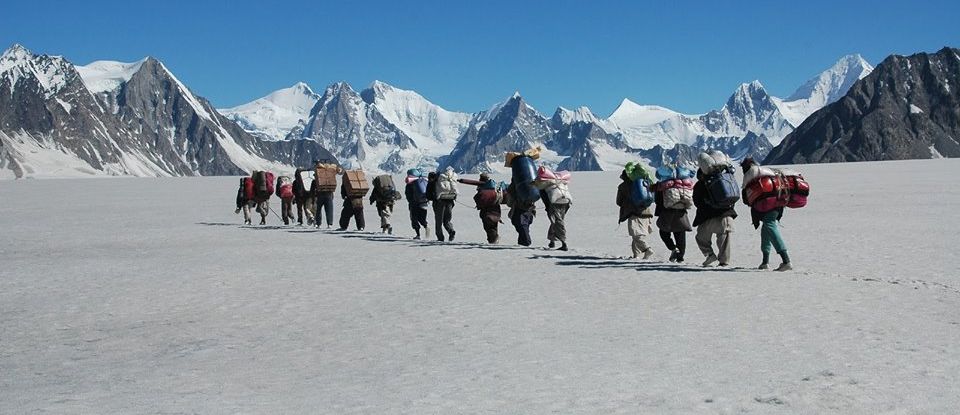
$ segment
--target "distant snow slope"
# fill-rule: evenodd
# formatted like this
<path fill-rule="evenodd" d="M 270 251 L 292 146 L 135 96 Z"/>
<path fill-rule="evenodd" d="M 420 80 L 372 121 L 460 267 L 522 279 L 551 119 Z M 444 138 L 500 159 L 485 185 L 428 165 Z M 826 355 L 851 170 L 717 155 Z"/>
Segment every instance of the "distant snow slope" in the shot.
<path fill-rule="evenodd" d="M 302 82 L 298 82 L 293 86 L 275 91 L 266 96 L 236 107 L 217 110 L 224 116 L 236 122 L 248 132 L 258 134 L 269 139 L 280 140 L 285 138 L 293 128 L 297 126 L 300 121 L 308 119 L 310 111 L 320 98 L 308 85 Z"/>
<path fill-rule="evenodd" d="M 858 54 L 846 56 L 842 58 L 830 68 L 808 81 L 800 87 L 789 97 L 785 99 L 776 99 L 777 104 L 781 111 L 794 127 L 799 126 L 809 115 L 823 107 L 842 98 L 854 83 L 870 74 L 874 67 Z"/>
<path fill-rule="evenodd" d="M 449 154 L 456 144 L 456 139 L 462 134 L 470 120 L 471 114 L 448 111 L 426 99 L 414 91 L 400 89 L 380 81 L 374 81 L 369 88 L 361 92 L 364 101 L 376 107 L 386 120 L 395 125 L 412 139 L 421 150 L 436 157 Z"/>
<path fill-rule="evenodd" d="M 457 204 L 453 212 L 458 242 L 412 241 L 404 202 L 394 212 L 395 236 L 282 227 L 271 213 L 265 227 L 243 227 L 234 210 L 235 178 L 21 180 L 0 185 L 0 369 L 0 413 L 269 413 L 273 414 L 358 413 L 640 413 L 845 414 L 904 413 L 950 414 L 960 407 L 960 319 L 959 216 L 954 213 L 960 194 L 949 191 L 959 160 L 797 166 L 814 186 L 807 208 L 786 210 L 782 229 L 797 271 L 782 274 L 753 270 L 759 261 L 759 237 L 741 205 L 732 238 L 734 269 L 705 269 L 689 233 L 687 265 L 625 260 L 631 242 L 613 204 L 617 172 L 575 173 L 570 185 L 576 201 L 566 218 L 572 252 L 544 251 L 547 221 L 541 210 L 532 224 L 536 249 L 516 248 L 512 226 L 500 225 L 502 246 L 487 246 L 475 209 Z M 667 251 L 655 235 L 649 240 L 662 262 Z M 70 210 L 49 202 L 52 194 L 70 201 Z M 367 224 L 376 224 L 375 212 L 366 207 Z M 467 203 L 471 188 L 463 185 L 460 202 Z"/>
<path fill-rule="evenodd" d="M 80 75 L 89 91 L 95 94 L 112 91 L 124 83 L 129 81 L 147 59 L 145 58 L 137 62 L 125 63 L 113 61 L 96 61 L 84 66 L 74 66 Z"/>

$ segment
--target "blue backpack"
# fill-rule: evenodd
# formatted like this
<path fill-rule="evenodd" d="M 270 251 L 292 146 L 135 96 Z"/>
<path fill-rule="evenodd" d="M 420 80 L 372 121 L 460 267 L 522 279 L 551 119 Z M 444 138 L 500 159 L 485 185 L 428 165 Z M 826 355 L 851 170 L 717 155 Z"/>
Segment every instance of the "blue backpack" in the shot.
<path fill-rule="evenodd" d="M 631 181 L 629 195 L 629 202 L 635 207 L 641 209 L 645 209 L 654 203 L 654 193 L 649 190 L 649 183 L 643 179 Z"/>
<path fill-rule="evenodd" d="M 511 161 L 512 175 L 512 182 L 514 185 L 514 191 L 516 199 L 522 203 L 529 204 L 535 203 L 540 197 L 539 190 L 532 185 L 536 177 L 536 167 L 532 158 L 528 156 L 517 156 Z"/>
<path fill-rule="evenodd" d="M 733 168 L 727 166 L 727 168 L 706 176 L 702 180 L 705 191 L 705 200 L 706 204 L 713 208 L 726 210 L 734 207 L 736 203 L 740 200 L 740 188 L 735 177 Z"/>
<path fill-rule="evenodd" d="M 428 182 L 426 178 L 421 177 L 412 183 L 414 185 L 412 194 L 413 198 L 412 198 L 411 202 L 418 204 L 428 203 L 427 192 L 427 186 Z"/>

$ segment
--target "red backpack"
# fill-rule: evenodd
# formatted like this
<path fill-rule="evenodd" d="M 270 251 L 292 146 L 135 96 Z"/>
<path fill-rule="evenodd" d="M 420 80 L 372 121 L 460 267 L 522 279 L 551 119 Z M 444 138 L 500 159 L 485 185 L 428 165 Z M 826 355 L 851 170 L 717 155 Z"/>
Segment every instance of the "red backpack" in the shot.
<path fill-rule="evenodd" d="M 254 182 L 251 176 L 243 178 L 244 195 L 246 200 L 253 200 L 255 195 L 254 188 Z"/>

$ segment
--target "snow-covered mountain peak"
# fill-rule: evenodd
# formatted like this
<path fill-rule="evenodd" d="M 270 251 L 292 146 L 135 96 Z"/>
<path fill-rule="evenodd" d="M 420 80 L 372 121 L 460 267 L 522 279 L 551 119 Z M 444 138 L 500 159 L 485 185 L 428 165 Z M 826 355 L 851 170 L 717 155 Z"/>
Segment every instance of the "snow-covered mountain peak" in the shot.
<path fill-rule="evenodd" d="M 31 58 L 34 54 L 20 44 L 14 44 L 4 51 L 2 55 L 0 55 L 0 72 L 5 71 L 21 62 Z"/>
<path fill-rule="evenodd" d="M 744 83 L 738 86 L 723 108 L 734 113 L 743 114 L 756 111 L 759 107 L 766 107 L 766 103 L 771 101 L 771 98 L 763 86 L 757 79 L 748 83 Z"/>
<path fill-rule="evenodd" d="M 75 66 L 83 81 L 89 91 L 95 94 L 114 90 L 122 84 L 129 81 L 142 65 L 149 58 L 145 58 L 136 62 L 126 63 L 114 61 L 96 61 L 84 66 Z"/>
<path fill-rule="evenodd" d="M 368 89 L 363 90 L 360 94 L 364 102 L 372 106 L 389 122 L 394 125 L 415 141 L 416 145 L 430 154 L 452 150 L 456 140 L 469 123 L 470 114 L 447 111 L 443 108 L 433 103 L 414 91 L 401 89 L 378 80 L 373 82 Z"/>
<path fill-rule="evenodd" d="M 289 132 L 302 121 L 308 118 L 311 110 L 321 98 L 306 83 L 298 82 L 291 86 L 275 91 L 251 102 L 234 107 L 218 110 L 224 115 L 237 123 L 243 128 L 249 132 L 277 140 L 285 138 Z"/>
<path fill-rule="evenodd" d="M 626 98 L 624 98 L 607 120 L 614 122 L 622 127 L 628 128 L 631 126 L 648 125 L 655 124 L 679 115 L 679 113 L 664 107 L 655 105 L 640 105 Z"/>
<path fill-rule="evenodd" d="M 564 124 L 569 124 L 575 122 L 599 123 L 600 121 L 587 106 L 581 106 L 573 110 L 562 107 L 558 107 L 554 116 L 554 120 L 561 122 Z"/>
<path fill-rule="evenodd" d="M 809 80 L 801 86 L 789 97 L 783 100 L 775 100 L 780 110 L 793 126 L 798 126 L 810 115 L 817 110 L 842 98 L 854 83 L 870 74 L 874 68 L 860 54 L 851 54 L 841 58 L 832 66 L 815 77 Z"/>
<path fill-rule="evenodd" d="M 19 44 L 14 44 L 0 56 L 0 73 L 4 79 L 9 80 L 9 86 L 13 89 L 21 78 L 34 77 L 44 91 L 47 98 L 51 97 L 67 83 L 68 77 L 75 76 L 71 64 L 60 56 L 37 55 Z"/>
<path fill-rule="evenodd" d="M 842 57 L 832 66 L 817 76 L 809 80 L 794 92 L 786 101 L 807 100 L 817 100 L 822 106 L 837 100 L 843 96 L 856 81 L 868 75 L 873 70 L 873 66 L 868 63 L 860 54 L 853 54 Z"/>

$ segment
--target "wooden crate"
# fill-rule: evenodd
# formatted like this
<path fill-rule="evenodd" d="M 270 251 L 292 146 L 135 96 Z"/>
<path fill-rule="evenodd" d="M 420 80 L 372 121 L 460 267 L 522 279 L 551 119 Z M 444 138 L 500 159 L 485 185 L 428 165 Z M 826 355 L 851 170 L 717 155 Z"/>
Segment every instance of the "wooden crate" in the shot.
<path fill-rule="evenodd" d="M 366 179 L 364 171 L 359 170 L 349 170 L 344 172 L 344 186 L 345 184 L 347 194 L 352 197 L 362 197 L 366 195 L 370 188 L 370 186 Z"/>

